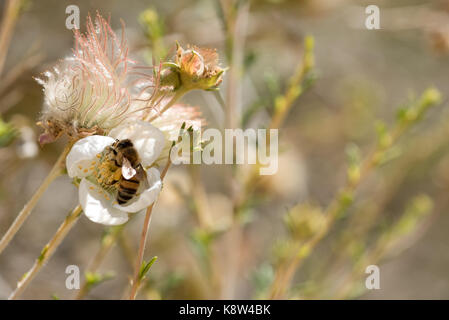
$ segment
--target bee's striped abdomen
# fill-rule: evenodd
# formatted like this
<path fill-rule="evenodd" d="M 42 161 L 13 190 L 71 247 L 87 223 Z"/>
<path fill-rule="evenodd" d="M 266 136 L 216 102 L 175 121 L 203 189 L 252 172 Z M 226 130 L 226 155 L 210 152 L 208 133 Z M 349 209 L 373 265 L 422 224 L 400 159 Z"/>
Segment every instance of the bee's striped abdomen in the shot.
<path fill-rule="evenodd" d="M 138 189 L 140 183 L 137 177 L 135 176 L 128 180 L 121 177 L 117 195 L 117 200 L 119 204 L 124 204 L 134 197 Z"/>

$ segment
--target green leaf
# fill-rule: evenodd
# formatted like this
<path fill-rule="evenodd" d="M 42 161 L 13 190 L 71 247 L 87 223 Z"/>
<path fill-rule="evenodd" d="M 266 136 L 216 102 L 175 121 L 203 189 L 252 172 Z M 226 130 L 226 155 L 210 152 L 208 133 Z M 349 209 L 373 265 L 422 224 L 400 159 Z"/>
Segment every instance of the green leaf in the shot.
<path fill-rule="evenodd" d="M 256 293 L 261 293 L 267 290 L 271 284 L 273 282 L 275 273 L 272 265 L 266 262 L 264 262 L 252 275 L 252 282 L 255 288 Z"/>
<path fill-rule="evenodd" d="M 18 135 L 18 131 L 10 124 L 5 122 L 0 118 L 0 147 L 5 147 L 9 145 Z"/>
<path fill-rule="evenodd" d="M 113 272 L 109 272 L 105 274 L 103 274 L 95 272 L 86 272 L 85 276 L 87 285 L 90 287 L 92 287 L 98 285 L 103 282 L 111 279 L 114 278 L 115 274 Z"/>
<path fill-rule="evenodd" d="M 158 257 L 156 256 L 154 256 L 148 263 L 144 261 L 143 262 L 140 270 L 139 277 L 140 280 L 143 280 L 146 275 L 149 271 L 151 267 L 156 261 Z"/>
<path fill-rule="evenodd" d="M 361 153 L 359 148 L 356 144 L 352 143 L 348 144 L 345 150 L 349 165 L 359 165 L 361 160 Z"/>
<path fill-rule="evenodd" d="M 378 138 L 378 145 L 381 149 L 385 149 L 391 146 L 392 142 L 392 138 L 390 133 L 388 131 L 385 123 L 381 121 L 377 121 L 375 127 L 376 125 L 376 130 Z"/>
<path fill-rule="evenodd" d="M 42 250 L 38 258 L 38 261 L 41 262 L 45 259 L 46 254 L 48 250 L 48 245 L 46 245 Z"/>

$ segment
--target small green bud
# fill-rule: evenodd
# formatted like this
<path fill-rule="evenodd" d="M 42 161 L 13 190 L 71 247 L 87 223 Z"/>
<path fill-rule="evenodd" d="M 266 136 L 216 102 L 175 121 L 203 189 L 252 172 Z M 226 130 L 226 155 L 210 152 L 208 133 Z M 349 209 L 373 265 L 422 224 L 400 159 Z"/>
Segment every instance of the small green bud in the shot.
<path fill-rule="evenodd" d="M 352 192 L 347 191 L 343 191 L 342 193 L 341 191 L 339 198 L 340 208 L 340 212 L 338 213 L 338 217 L 340 217 L 345 213 L 347 208 L 352 204 L 354 200 L 354 196 Z"/>
<path fill-rule="evenodd" d="M 396 225 L 393 229 L 393 233 L 397 235 L 406 235 L 412 232 L 422 218 L 427 215 L 432 211 L 433 207 L 433 202 L 431 198 L 426 195 L 422 195 L 415 197 L 412 201 L 407 207 L 404 213 Z"/>
<path fill-rule="evenodd" d="M 428 106 L 438 104 L 441 102 L 442 98 L 441 93 L 435 88 L 428 88 L 423 94 L 421 98 L 421 103 L 424 105 Z"/>
<path fill-rule="evenodd" d="M 144 261 L 143 262 L 140 270 L 139 277 L 140 280 L 143 280 L 149 271 L 151 267 L 156 261 L 159 258 L 156 256 L 152 258 L 148 263 Z"/>
<path fill-rule="evenodd" d="M 0 148 L 8 146 L 14 139 L 18 135 L 18 131 L 10 124 L 5 122 L 0 118 Z"/>
<path fill-rule="evenodd" d="M 353 165 L 348 168 L 347 173 L 348 179 L 351 184 L 355 184 L 359 182 L 361 175 L 361 173 L 360 166 L 357 165 Z"/>
<path fill-rule="evenodd" d="M 306 204 L 302 204 L 294 207 L 285 215 L 284 220 L 285 223 L 292 236 L 297 240 L 306 241 L 312 237 L 317 233 L 323 228 L 325 227 L 326 221 L 325 217 L 320 208 L 316 207 Z"/>
<path fill-rule="evenodd" d="M 309 35 L 310 36 L 306 36 L 304 42 L 306 51 L 312 51 L 314 50 L 315 42 L 314 37 Z"/>
<path fill-rule="evenodd" d="M 86 272 L 85 276 L 87 285 L 90 287 L 96 286 L 97 285 L 105 281 L 113 278 L 114 277 L 114 273 L 110 272 L 103 274 L 95 272 Z"/>
<path fill-rule="evenodd" d="M 352 143 L 348 145 L 345 150 L 349 165 L 358 165 L 360 164 L 361 156 L 360 150 L 358 146 L 355 144 Z"/>
<path fill-rule="evenodd" d="M 48 250 L 48 245 L 46 245 L 42 250 L 38 258 L 38 261 L 41 262 L 45 259 L 46 254 Z"/>
<path fill-rule="evenodd" d="M 378 121 L 376 124 L 376 129 L 378 137 L 378 144 L 379 148 L 384 149 L 386 149 L 390 147 L 393 141 L 391 134 L 388 132 L 385 123 Z"/>
<path fill-rule="evenodd" d="M 310 245 L 302 245 L 300 249 L 297 254 L 298 257 L 301 258 L 307 257 L 310 253 L 312 248 L 311 247 Z"/>
<path fill-rule="evenodd" d="M 274 263 L 277 264 L 281 264 L 291 257 L 293 253 L 294 245 L 291 239 L 284 239 L 280 240 L 279 238 L 274 244 L 272 250 L 274 251 L 272 252 L 274 259 Z"/>

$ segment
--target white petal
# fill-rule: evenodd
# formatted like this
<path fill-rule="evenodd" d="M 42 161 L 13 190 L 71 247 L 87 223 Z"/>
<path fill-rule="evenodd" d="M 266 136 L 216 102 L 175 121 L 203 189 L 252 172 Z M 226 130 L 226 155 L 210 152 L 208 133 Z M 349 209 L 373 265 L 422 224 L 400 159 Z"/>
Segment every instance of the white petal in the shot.
<path fill-rule="evenodd" d="M 98 223 L 106 225 L 119 225 L 128 221 L 128 214 L 118 209 L 113 207 L 113 201 L 116 200 L 108 195 L 109 201 L 105 195 L 106 193 L 98 186 L 84 178 L 81 181 L 79 188 L 79 199 L 85 215 L 92 221 Z"/>
<path fill-rule="evenodd" d="M 66 165 L 69 177 L 85 177 L 93 173 L 91 169 L 90 169 L 93 165 L 93 161 L 98 162 L 97 154 L 102 152 L 106 147 L 112 144 L 115 140 L 110 137 L 97 135 L 93 135 L 79 140 L 75 143 L 67 156 L 66 161 Z"/>
<path fill-rule="evenodd" d="M 130 212 L 138 212 L 146 208 L 155 202 L 161 190 L 162 186 L 162 182 L 160 178 L 160 172 L 155 168 L 150 168 L 147 172 L 147 176 L 149 188 L 146 189 L 141 192 L 140 195 L 133 199 L 126 205 L 121 205 L 115 204 L 114 207 L 123 211 Z"/>
<path fill-rule="evenodd" d="M 147 122 L 141 121 L 136 121 L 136 122 L 124 124 L 111 130 L 109 134 L 112 137 L 120 140 L 125 139 L 130 139 L 133 143 L 141 158 L 141 162 L 144 167 L 149 166 L 154 163 L 160 154 L 165 144 L 165 136 L 159 129 Z"/>

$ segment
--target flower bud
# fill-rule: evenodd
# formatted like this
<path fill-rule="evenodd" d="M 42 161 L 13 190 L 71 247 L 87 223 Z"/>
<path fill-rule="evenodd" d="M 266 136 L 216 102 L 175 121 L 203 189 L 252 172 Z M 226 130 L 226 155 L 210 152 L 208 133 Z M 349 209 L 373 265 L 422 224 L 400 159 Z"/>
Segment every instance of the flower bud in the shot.
<path fill-rule="evenodd" d="M 161 75 L 161 86 L 170 86 L 174 91 L 179 89 L 187 91 L 196 89 L 203 90 L 214 90 L 222 83 L 222 76 L 225 70 L 218 66 L 218 55 L 215 49 L 200 48 L 195 46 L 187 49 L 184 49 L 178 44 L 175 62 L 165 64 L 167 67 Z"/>

